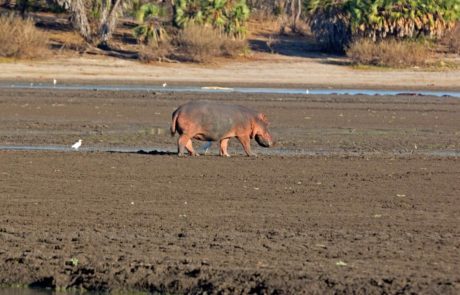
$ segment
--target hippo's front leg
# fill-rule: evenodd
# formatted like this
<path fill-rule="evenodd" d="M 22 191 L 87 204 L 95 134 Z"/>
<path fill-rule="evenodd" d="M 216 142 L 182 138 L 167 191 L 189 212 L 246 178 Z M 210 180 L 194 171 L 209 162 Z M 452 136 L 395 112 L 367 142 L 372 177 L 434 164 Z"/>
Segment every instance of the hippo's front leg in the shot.
<path fill-rule="evenodd" d="M 252 153 L 250 143 L 250 138 L 249 136 L 245 136 L 243 137 L 237 137 L 241 144 L 242 144 L 243 148 L 247 155 L 248 156 L 258 156 L 254 153 Z"/>
<path fill-rule="evenodd" d="M 223 156 L 230 157 L 230 156 L 227 151 L 229 138 L 225 138 L 220 141 L 220 156 Z"/>

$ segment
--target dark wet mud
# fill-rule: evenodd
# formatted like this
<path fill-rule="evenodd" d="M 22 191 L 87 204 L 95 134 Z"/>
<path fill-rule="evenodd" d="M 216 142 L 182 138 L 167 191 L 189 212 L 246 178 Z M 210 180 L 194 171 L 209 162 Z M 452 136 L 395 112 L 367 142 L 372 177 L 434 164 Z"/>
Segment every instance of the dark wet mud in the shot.
<path fill-rule="evenodd" d="M 337 293 L 395 293 L 458 294 L 460 290 L 460 221 L 458 215 L 460 188 L 460 159 L 456 156 L 436 156 L 435 151 L 457 153 L 460 148 L 460 100 L 430 97 L 297 96 L 287 95 L 159 93 L 96 91 L 0 90 L 0 146 L 53 146 L 68 147 L 79 138 L 83 139 L 82 151 L 76 152 L 45 150 L 1 150 L 0 156 L 0 285 L 19 284 L 53 289 L 124 290 L 175 293 L 256 293 L 260 294 Z M 231 140 L 231 158 L 218 158 L 216 143 L 211 149 L 211 156 L 178 158 L 174 153 L 176 139 L 167 134 L 171 113 L 182 102 L 200 98 L 242 104 L 266 112 L 277 140 L 273 155 L 251 143 L 260 157 L 246 158 L 236 140 Z M 283 155 L 274 152 L 283 150 L 340 151 L 344 153 Z M 111 152 L 131 147 L 154 147 L 158 151 Z"/>

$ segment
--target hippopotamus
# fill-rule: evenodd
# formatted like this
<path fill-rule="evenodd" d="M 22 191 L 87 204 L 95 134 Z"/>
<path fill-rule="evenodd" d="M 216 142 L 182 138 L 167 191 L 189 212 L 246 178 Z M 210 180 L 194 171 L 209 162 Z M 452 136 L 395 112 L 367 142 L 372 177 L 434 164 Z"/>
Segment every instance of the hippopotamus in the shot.
<path fill-rule="evenodd" d="M 178 139 L 178 155 L 183 157 L 185 149 L 193 156 L 198 156 L 192 145 L 192 139 L 203 141 L 220 141 L 220 155 L 229 157 L 227 150 L 229 138 L 236 137 L 242 145 L 245 152 L 249 156 L 256 156 L 251 151 L 250 140 L 254 138 L 259 145 L 263 147 L 271 147 L 274 143 L 271 135 L 268 129 L 269 122 L 264 114 L 240 105 L 229 105 L 218 102 L 206 101 L 192 101 L 179 106 L 172 114 L 171 134 L 173 137 L 177 130 L 180 135 Z"/>

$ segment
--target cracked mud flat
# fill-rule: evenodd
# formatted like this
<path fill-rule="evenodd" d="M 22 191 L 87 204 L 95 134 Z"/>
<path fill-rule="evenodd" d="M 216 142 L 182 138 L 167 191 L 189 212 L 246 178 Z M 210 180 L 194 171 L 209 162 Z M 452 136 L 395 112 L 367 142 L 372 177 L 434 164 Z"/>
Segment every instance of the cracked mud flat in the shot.
<path fill-rule="evenodd" d="M 460 199 L 460 161 L 458 157 L 427 157 L 420 153 L 432 151 L 458 151 L 460 147 L 460 100 L 419 97 L 310 96 L 126 93 L 122 92 L 1 90 L 0 95 L 0 145 L 69 145 L 81 136 L 86 146 L 116 147 L 145 146 L 172 148 L 176 141 L 167 133 L 172 109 L 190 99 L 216 99 L 248 105 L 265 112 L 272 122 L 272 129 L 280 147 L 287 149 L 342 150 L 342 154 L 314 156 L 275 155 L 246 158 L 234 139 L 229 152 L 235 156 L 227 160 L 216 156 L 217 148 L 213 146 L 212 155 L 195 158 L 179 158 L 175 156 L 131 153 L 26 151 L 0 151 L 0 284 L 8 285 L 17 283 L 41 287 L 101 290 L 129 289 L 175 293 L 353 293 L 429 293 L 456 294 L 460 292 Z"/>

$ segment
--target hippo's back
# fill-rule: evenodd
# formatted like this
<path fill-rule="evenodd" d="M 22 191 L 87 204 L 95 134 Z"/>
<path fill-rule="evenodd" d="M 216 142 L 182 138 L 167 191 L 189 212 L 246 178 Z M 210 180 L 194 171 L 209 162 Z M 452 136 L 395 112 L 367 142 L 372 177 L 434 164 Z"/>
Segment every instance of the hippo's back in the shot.
<path fill-rule="evenodd" d="M 192 101 L 182 105 L 180 108 L 181 112 L 190 114 L 193 113 L 198 114 L 211 113 L 215 113 L 224 116 L 237 116 L 241 115 L 248 116 L 254 116 L 258 113 L 254 111 L 243 106 L 226 104 L 220 102 L 210 101 L 199 101 Z"/>

